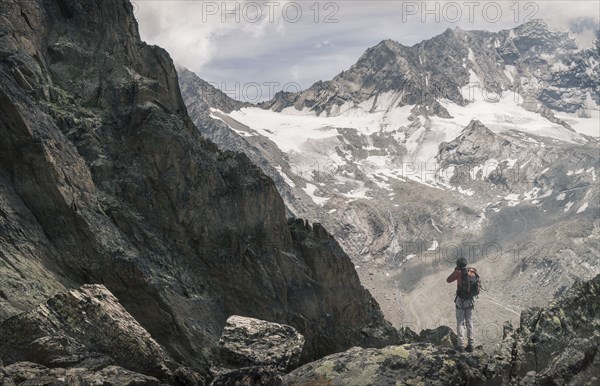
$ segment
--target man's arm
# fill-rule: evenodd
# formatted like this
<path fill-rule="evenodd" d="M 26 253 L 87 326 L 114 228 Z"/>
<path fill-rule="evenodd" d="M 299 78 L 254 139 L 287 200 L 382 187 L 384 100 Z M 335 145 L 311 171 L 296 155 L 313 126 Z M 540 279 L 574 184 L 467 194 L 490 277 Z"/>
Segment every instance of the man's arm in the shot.
<path fill-rule="evenodd" d="M 458 279 L 459 276 L 461 271 L 459 270 L 455 270 L 447 279 L 447 283 L 450 283 Z"/>

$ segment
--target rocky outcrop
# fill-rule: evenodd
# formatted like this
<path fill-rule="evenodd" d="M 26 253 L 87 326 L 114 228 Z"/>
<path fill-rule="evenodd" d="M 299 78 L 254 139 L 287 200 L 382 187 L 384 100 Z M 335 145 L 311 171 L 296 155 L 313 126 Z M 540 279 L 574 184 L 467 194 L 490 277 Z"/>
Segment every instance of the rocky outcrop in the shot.
<path fill-rule="evenodd" d="M 511 349 L 510 374 L 511 378 L 524 379 L 530 384 L 565 384 L 592 385 L 600 382 L 600 275 L 590 281 L 576 283 L 567 294 L 544 308 L 530 309 L 522 313 L 520 325 L 516 331 L 507 328 L 504 346 Z"/>
<path fill-rule="evenodd" d="M 440 347 L 425 343 L 418 343 L 399 346 L 391 346 L 381 349 L 369 349 L 353 348 L 343 353 L 332 355 L 306 365 L 292 372 L 284 377 L 284 385 L 309 385 L 313 384 L 338 385 L 385 385 L 406 384 L 449 385 L 482 385 L 487 383 L 487 369 L 484 355 L 465 355 L 457 353 L 454 349 Z"/>
<path fill-rule="evenodd" d="M 223 333 L 219 341 L 222 364 L 229 367 L 260 366 L 272 367 L 283 372 L 292 370 L 298 366 L 304 343 L 304 337 L 296 331 L 293 327 L 240 316 L 231 316 L 227 320 Z"/>
<path fill-rule="evenodd" d="M 34 386 L 44 386 L 48 385 L 59 386 L 109 385 L 130 386 L 157 386 L 162 384 L 158 379 L 148 376 L 130 371 L 117 366 L 109 366 L 96 370 L 78 367 L 69 369 L 59 368 L 49 368 L 35 363 L 27 362 L 18 362 L 4 368 L 0 368 L 0 384 L 7 386 L 23 385 Z"/>
<path fill-rule="evenodd" d="M 91 363 L 115 363 L 129 370 L 165 379 L 170 375 L 167 365 L 166 355 L 158 344 L 119 303 L 117 299 L 102 285 L 84 285 L 80 289 L 58 294 L 33 310 L 12 317 L 0 323 L 0 357 L 6 365 L 26 361 L 50 367 L 89 367 Z"/>
<path fill-rule="evenodd" d="M 244 368 L 240 368 L 217 374 L 210 385 L 213 386 L 228 386 L 232 385 L 241 386 L 253 386 L 257 385 L 272 386 L 277 386 L 282 385 L 283 379 L 283 374 L 273 367 L 248 367 Z"/>
<path fill-rule="evenodd" d="M 243 155 L 221 151 L 200 136 L 186 112 L 171 59 L 164 50 L 141 42 L 131 4 L 124 0 L 90 1 L 4 1 L 0 18 L 0 179 L 0 257 L 6 264 L 0 265 L 0 315 L 5 319 L 62 290 L 88 283 L 102 283 L 174 361 L 194 367 L 206 374 L 227 316 L 240 314 L 291 325 L 307 338 L 302 360 L 312 359 L 356 345 L 383 344 L 395 340 L 395 332 L 384 320 L 378 305 L 362 286 L 348 258 L 326 233 L 312 237 L 310 257 L 302 249 L 304 233 L 293 236 L 285 214 L 285 207 L 271 180 L 264 175 Z M 363 328 L 375 328 L 386 333 L 374 339 L 363 334 Z M 326 262 L 314 262 L 315 257 L 327 258 Z"/>
<path fill-rule="evenodd" d="M 430 343 L 438 346 L 452 348 L 457 348 L 457 336 L 452 329 L 447 326 L 440 326 L 434 329 L 425 329 L 420 331 L 418 339 L 414 340 L 425 343 Z"/>

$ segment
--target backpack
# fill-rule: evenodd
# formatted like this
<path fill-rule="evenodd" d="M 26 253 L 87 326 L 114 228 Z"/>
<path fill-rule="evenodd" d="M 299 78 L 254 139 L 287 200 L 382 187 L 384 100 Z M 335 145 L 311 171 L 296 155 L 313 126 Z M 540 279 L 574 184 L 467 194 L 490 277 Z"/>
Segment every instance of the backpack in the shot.
<path fill-rule="evenodd" d="M 462 273 L 461 284 L 457 291 L 457 296 L 465 300 L 471 300 L 479 295 L 481 288 L 481 281 L 476 269 L 471 267 L 467 267 L 462 269 Z"/>

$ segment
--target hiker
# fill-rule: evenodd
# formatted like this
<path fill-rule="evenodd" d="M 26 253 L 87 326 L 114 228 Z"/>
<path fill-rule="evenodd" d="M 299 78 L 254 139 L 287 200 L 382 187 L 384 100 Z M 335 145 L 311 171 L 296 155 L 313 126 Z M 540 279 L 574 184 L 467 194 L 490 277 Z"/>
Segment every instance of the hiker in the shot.
<path fill-rule="evenodd" d="M 466 324 L 467 336 L 467 345 L 464 349 L 468 352 L 472 352 L 474 344 L 473 329 L 473 323 L 472 314 L 474 306 L 474 297 L 478 295 L 479 291 L 479 276 L 474 268 L 467 268 L 467 263 L 466 259 L 461 257 L 457 260 L 455 269 L 447 279 L 448 284 L 457 280 L 457 289 L 456 296 L 454 301 L 456 309 L 458 348 L 459 351 L 463 351 L 464 337 L 464 330 Z"/>

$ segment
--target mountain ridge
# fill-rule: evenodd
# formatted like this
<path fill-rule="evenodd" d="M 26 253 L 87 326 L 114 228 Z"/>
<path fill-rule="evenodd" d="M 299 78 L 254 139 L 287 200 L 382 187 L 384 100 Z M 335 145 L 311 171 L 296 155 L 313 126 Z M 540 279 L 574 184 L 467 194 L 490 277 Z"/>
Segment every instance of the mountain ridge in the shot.
<path fill-rule="evenodd" d="M 598 58 L 597 48 L 579 51 L 575 42 L 566 32 L 554 32 L 540 19 L 535 19 L 509 30 L 494 32 L 479 30 L 448 29 L 443 33 L 407 47 L 389 38 L 367 49 L 349 69 L 341 72 L 330 81 L 319 81 L 307 89 L 296 93 L 278 93 L 272 100 L 261 103 L 261 107 L 279 111 L 292 106 L 297 110 L 310 109 L 318 113 L 339 114 L 338 108 L 348 102 L 359 104 L 379 94 L 389 91 L 402 92 L 398 104 L 430 104 L 432 99 L 447 98 L 460 105 L 468 103 L 470 98 L 459 91 L 471 83 L 469 70 L 474 70 L 481 87 L 492 98 L 502 90 L 511 90 L 529 98 L 538 98 L 537 92 L 542 91 L 537 83 L 538 77 L 534 75 L 534 70 L 544 71 L 541 80 L 550 84 L 559 93 L 566 80 L 557 78 L 548 71 L 545 59 L 539 57 L 540 54 L 561 56 L 563 52 L 577 61 L 585 60 L 588 56 L 594 57 L 597 66 Z M 576 104 L 560 106 L 560 97 L 545 92 L 541 99 L 544 104 L 562 111 L 572 112 L 581 107 L 585 99 L 585 92 L 589 91 L 596 104 L 600 103 L 598 93 L 589 84 L 591 80 L 583 78 L 579 81 L 580 88 L 585 91 Z M 516 66 L 518 71 L 512 75 L 505 65 Z M 514 78 L 518 75 L 525 77 L 526 84 Z M 533 56 L 527 52 L 534 47 Z M 593 70 L 588 76 L 594 76 Z M 498 65 L 503 67 L 501 72 Z"/>

